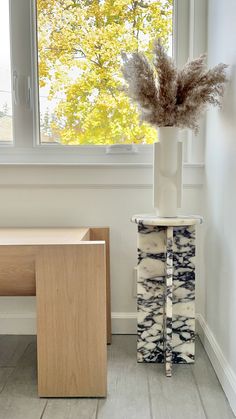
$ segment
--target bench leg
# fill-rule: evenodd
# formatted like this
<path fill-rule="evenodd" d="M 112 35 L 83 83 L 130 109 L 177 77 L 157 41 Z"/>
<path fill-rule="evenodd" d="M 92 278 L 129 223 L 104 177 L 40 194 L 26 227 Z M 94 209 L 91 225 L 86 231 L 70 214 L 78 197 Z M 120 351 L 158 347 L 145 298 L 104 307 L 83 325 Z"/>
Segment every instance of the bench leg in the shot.
<path fill-rule="evenodd" d="M 106 245 L 106 294 L 107 316 L 107 344 L 111 344 L 112 340 L 111 319 L 111 299 L 110 278 L 110 231 L 108 227 L 90 227 L 90 240 L 99 241 L 105 241 Z"/>
<path fill-rule="evenodd" d="M 39 397 L 106 397 L 107 362 L 106 335 L 106 288 L 105 243 L 83 243 L 75 245 L 50 245 L 41 247 L 36 257 L 36 286 L 37 308 L 37 340 L 38 362 L 38 387 Z"/>

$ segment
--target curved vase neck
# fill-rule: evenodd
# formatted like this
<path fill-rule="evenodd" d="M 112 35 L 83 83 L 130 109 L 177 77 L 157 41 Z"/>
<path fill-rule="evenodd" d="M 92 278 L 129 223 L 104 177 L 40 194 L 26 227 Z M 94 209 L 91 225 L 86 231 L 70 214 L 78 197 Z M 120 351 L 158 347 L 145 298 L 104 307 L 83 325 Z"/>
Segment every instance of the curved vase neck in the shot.
<path fill-rule="evenodd" d="M 165 142 L 165 143 L 170 142 L 178 142 L 179 138 L 179 128 L 174 126 L 172 127 L 159 127 L 158 130 L 158 138 L 160 142 L 160 143 Z"/>

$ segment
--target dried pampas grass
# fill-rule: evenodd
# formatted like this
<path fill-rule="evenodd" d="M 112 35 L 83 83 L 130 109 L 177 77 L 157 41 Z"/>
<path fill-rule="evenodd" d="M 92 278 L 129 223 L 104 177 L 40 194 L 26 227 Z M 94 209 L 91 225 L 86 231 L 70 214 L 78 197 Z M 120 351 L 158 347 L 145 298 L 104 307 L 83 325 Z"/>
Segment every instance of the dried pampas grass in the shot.
<path fill-rule="evenodd" d="M 225 72 L 227 65 L 223 64 L 219 64 L 213 68 L 207 71 L 205 63 L 206 55 L 202 55 L 198 58 L 192 61 L 186 63 L 182 70 L 177 70 L 172 59 L 166 53 L 159 39 L 154 44 L 153 57 L 154 55 L 153 63 L 149 62 L 143 53 L 137 52 L 130 55 L 122 54 L 123 62 L 122 72 L 128 85 L 126 91 L 130 98 L 139 105 L 141 113 L 141 120 L 160 127 L 167 126 L 176 126 L 182 128 L 186 127 L 198 132 L 198 120 L 208 104 L 219 106 L 224 92 L 224 85 L 227 80 Z"/>

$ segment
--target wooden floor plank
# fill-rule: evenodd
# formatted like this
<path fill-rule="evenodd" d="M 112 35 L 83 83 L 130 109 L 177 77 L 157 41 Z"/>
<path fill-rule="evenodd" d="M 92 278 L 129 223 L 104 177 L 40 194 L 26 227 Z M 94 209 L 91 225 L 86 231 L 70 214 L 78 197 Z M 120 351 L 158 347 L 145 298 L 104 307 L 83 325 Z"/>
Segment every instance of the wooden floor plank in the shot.
<path fill-rule="evenodd" d="M 97 419 L 127 419 L 151 419 L 150 411 L 147 376 L 144 365 L 137 364 L 136 359 L 136 336 L 113 336 L 113 343 L 109 349 L 108 358 L 108 392 L 107 399 L 99 400 L 99 405 Z"/>
<path fill-rule="evenodd" d="M 0 367 L 0 393 L 2 392 L 10 375 L 14 370 L 14 367 Z"/>
<path fill-rule="evenodd" d="M 16 366 L 17 363 L 23 354 L 30 342 L 32 342 L 32 339 L 35 340 L 35 337 L 30 336 L 6 335 L 0 335 L 0 366 L 5 366 L 12 367 Z"/>
<path fill-rule="evenodd" d="M 215 373 L 213 368 L 205 351 L 199 339 L 196 344 L 196 360 L 195 365 L 192 366 L 192 370 L 206 414 L 208 419 L 230 419 L 235 418 L 220 384 Z"/>
<path fill-rule="evenodd" d="M 96 419 L 96 416 L 98 401 L 97 399 L 49 399 L 45 411 L 43 415 L 43 419 Z"/>
<path fill-rule="evenodd" d="M 173 374 L 171 378 L 165 377 L 164 365 L 155 365 L 147 364 L 152 414 L 152 419 L 165 419 L 169 418 L 180 419 L 206 419 L 206 418 L 194 379 L 193 379 L 190 365 L 173 365 Z"/>
<path fill-rule="evenodd" d="M 0 395 L 0 419 L 41 419 L 44 408 L 46 403 L 46 399 L 39 399 L 37 395 L 36 363 L 36 346 L 34 342 L 28 346 L 13 372 L 10 376 L 3 390 Z"/>

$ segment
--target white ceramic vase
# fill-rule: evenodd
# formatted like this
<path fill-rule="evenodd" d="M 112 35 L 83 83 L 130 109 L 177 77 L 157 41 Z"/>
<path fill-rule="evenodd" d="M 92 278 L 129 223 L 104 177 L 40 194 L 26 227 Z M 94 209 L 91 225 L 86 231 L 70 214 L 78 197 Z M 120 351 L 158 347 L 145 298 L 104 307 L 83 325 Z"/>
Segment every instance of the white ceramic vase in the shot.
<path fill-rule="evenodd" d="M 159 142 L 154 143 L 154 161 L 153 165 L 154 169 L 153 190 L 154 194 L 154 207 L 158 216 L 165 217 L 177 217 L 177 209 L 181 207 L 182 195 L 182 142 L 179 141 L 179 129 L 175 127 L 162 127 L 158 129 L 158 136 Z"/>

